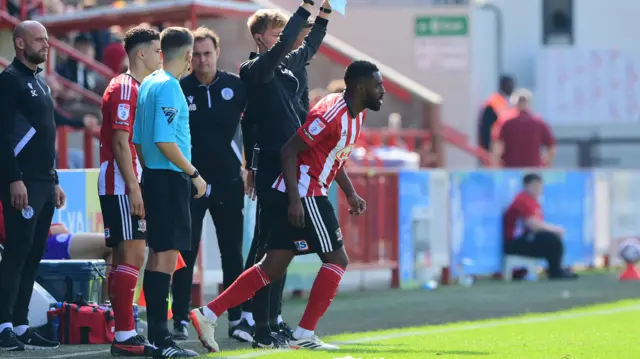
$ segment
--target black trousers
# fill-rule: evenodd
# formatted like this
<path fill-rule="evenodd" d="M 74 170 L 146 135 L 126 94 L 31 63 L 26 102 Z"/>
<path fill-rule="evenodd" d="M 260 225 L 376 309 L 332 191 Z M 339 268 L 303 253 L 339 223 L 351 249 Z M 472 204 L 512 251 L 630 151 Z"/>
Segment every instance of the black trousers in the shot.
<path fill-rule="evenodd" d="M 560 236 L 552 232 L 546 231 L 541 231 L 527 234 L 513 240 L 507 241 L 504 246 L 504 253 L 512 255 L 517 255 L 538 258 L 544 258 L 548 263 L 549 275 L 559 275 L 562 271 L 562 262 L 564 250 L 564 245 Z"/>
<path fill-rule="evenodd" d="M 173 296 L 172 310 L 175 322 L 188 321 L 189 307 L 191 300 L 191 289 L 193 282 L 193 274 L 200 243 L 204 217 L 208 209 L 215 225 L 221 258 L 223 274 L 223 284 L 225 288 L 231 285 L 243 271 L 243 257 L 242 253 L 243 237 L 243 230 L 244 186 L 242 180 L 238 179 L 222 186 L 212 185 L 211 196 L 192 199 L 191 206 L 192 230 L 192 246 L 190 251 L 181 251 L 186 267 L 175 272 L 173 276 L 172 292 Z M 239 320 L 241 316 L 241 307 L 228 309 L 229 320 Z"/>
<path fill-rule="evenodd" d="M 8 187 L 3 188 L 0 196 L 3 206 L 3 211 L 5 222 L 6 237 L 4 253 L 0 265 L 0 323 L 12 322 L 14 326 L 23 325 L 28 325 L 28 309 L 39 264 L 46 248 L 46 243 L 55 208 L 55 186 L 53 181 L 24 181 L 27 188 L 29 208 L 19 211 L 12 207 Z"/>
<path fill-rule="evenodd" d="M 282 312 L 282 303 L 284 287 L 286 282 L 286 272 L 285 275 L 280 279 L 271 283 L 258 291 L 254 297 L 246 301 L 242 306 L 242 310 L 246 312 L 252 312 L 255 321 L 258 334 L 266 334 L 279 329 L 278 325 L 277 318 Z M 246 260 L 245 269 L 249 268 L 260 261 L 266 252 L 266 239 L 265 235 L 260 233 L 260 213 L 263 207 L 258 197 L 256 216 L 257 218 L 254 234 L 249 253 Z"/>

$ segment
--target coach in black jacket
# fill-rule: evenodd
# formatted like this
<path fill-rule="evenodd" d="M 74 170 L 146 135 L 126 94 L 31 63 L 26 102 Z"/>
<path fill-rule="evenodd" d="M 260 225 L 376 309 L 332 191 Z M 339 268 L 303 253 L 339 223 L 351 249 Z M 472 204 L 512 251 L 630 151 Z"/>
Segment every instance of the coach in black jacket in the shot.
<path fill-rule="evenodd" d="M 282 19 L 282 15 L 272 10 L 262 10 L 253 15 L 249 22 L 250 29 L 261 54 L 252 53 L 250 59 L 241 65 L 240 76 L 247 88 L 248 102 L 242 124 L 246 163 L 249 170 L 253 159 L 253 149 L 256 143 L 260 150 L 258 170 L 254 182 L 253 173 L 249 175 L 248 182 L 250 186 L 254 185 L 259 198 L 258 214 L 264 210 L 268 211 L 269 197 L 273 192 L 271 186 L 281 172 L 279 154 L 282 147 L 301 125 L 299 97 L 300 83 L 293 73 L 304 68 L 317 52 L 324 38 L 331 8 L 327 0 L 323 3 L 310 32 L 301 46 L 290 52 L 298 36 L 307 22 L 314 1 L 305 0 L 280 32 L 277 19 Z M 284 322 L 279 325 L 276 318 L 269 318 L 270 307 L 279 308 L 279 303 L 269 302 L 272 287 L 276 294 L 270 299 L 277 302 L 283 284 L 278 281 L 264 288 L 255 295 L 253 308 L 256 324 L 254 346 L 271 348 L 282 344 L 284 337 L 273 333 L 285 328 L 285 336 L 291 332 Z M 253 253 L 249 254 L 247 265 L 253 265 L 251 259 L 259 258 L 263 240 L 269 231 L 269 224 L 259 214 L 257 222 L 257 231 L 252 244 Z M 269 40 L 277 33 L 281 34 L 278 41 L 270 47 Z M 247 339 L 239 331 L 234 337 Z M 257 251 L 258 256 L 252 255 Z"/>
<path fill-rule="evenodd" d="M 0 126 L 0 193 L 6 230 L 6 239 L 3 259 L 0 263 L 0 351 L 25 350 L 25 345 L 30 349 L 46 349 L 57 348 L 59 344 L 43 338 L 28 327 L 28 308 L 39 263 L 44 253 L 47 238 L 55 207 L 63 207 L 66 196 L 58 184 L 57 174 L 54 168 L 55 154 L 56 127 L 54 119 L 54 107 L 49 88 L 39 74 L 42 70 L 37 66 L 46 61 L 49 46 L 47 31 L 39 22 L 25 21 L 16 27 L 13 36 L 16 58 L 0 75 Z"/>

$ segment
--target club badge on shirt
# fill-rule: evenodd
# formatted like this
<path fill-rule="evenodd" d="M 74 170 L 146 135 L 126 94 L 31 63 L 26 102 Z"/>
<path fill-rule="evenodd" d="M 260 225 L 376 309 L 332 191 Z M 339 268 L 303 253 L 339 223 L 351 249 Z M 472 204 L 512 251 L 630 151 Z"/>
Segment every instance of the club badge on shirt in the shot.
<path fill-rule="evenodd" d="M 34 211 L 32 207 L 30 206 L 26 206 L 28 207 L 23 208 L 21 212 L 24 219 L 31 219 L 34 215 Z"/>
<path fill-rule="evenodd" d="M 221 90 L 221 95 L 224 100 L 230 100 L 233 98 L 234 94 L 233 90 L 230 88 L 225 88 Z"/>
<path fill-rule="evenodd" d="M 118 105 L 117 111 L 117 115 L 119 119 L 125 121 L 129 119 L 130 113 L 130 106 L 131 105 L 122 103 Z"/>

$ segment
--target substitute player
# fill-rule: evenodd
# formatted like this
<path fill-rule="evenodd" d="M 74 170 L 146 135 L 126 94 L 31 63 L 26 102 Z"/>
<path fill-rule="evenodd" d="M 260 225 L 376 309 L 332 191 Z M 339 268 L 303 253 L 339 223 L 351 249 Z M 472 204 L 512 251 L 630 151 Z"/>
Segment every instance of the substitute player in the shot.
<path fill-rule="evenodd" d="M 243 140 L 247 165 L 252 167 L 247 176 L 247 190 L 254 186 L 258 197 L 256 230 L 245 268 L 248 269 L 263 257 L 266 240 L 260 233 L 268 233 L 269 222 L 262 219 L 261 203 L 269 201 L 275 190 L 271 188 L 272 183 L 282 172 L 279 158 L 281 149 L 305 120 L 300 115 L 300 90 L 308 86 L 306 77 L 298 79 L 296 73 L 305 72 L 304 68 L 319 49 L 326 34 L 330 11 L 330 4 L 325 0 L 308 35 L 297 49 L 291 51 L 306 24 L 314 4 L 313 0 L 305 0 L 289 19 L 277 10 L 259 10 L 248 19 L 248 26 L 260 54 L 252 53 L 249 60 L 240 66 L 240 76 L 246 85 L 248 101 L 242 124 Z M 288 325 L 278 318 L 283 281 L 276 281 L 257 292 L 252 305 L 245 303 L 245 320 L 240 322 L 230 334 L 238 340 L 253 340 L 253 347 L 266 348 L 285 346 L 292 333 Z M 255 333 L 251 339 L 252 329 L 249 325 L 251 309 L 255 320 Z M 253 153 L 256 143 L 260 153 L 253 159 Z M 257 170 L 254 165 L 259 162 Z"/>
<path fill-rule="evenodd" d="M 129 71 L 113 78 L 104 93 L 102 105 L 103 123 L 100 134 L 100 169 L 98 181 L 98 191 L 104 223 L 106 244 L 113 249 L 113 261 L 108 278 L 108 290 L 115 318 L 115 338 L 111 348 L 112 355 L 143 355 L 148 344 L 145 338 L 137 334 L 134 327 L 132 303 L 139 270 L 144 263 L 146 247 L 145 242 L 145 215 L 140 185 L 141 167 L 131 138 L 135 115 L 139 83 L 161 65 L 159 33 L 155 30 L 138 26 L 131 29 L 125 34 L 124 47 L 129 59 Z"/>
<path fill-rule="evenodd" d="M 160 43 L 163 60 L 163 69 L 155 72 L 146 78 L 140 88 L 133 140 L 142 155 L 143 169 L 143 187 L 147 226 L 147 241 L 150 249 L 143 282 L 143 288 L 147 302 L 147 317 L 149 328 L 149 339 L 155 346 L 153 358 L 194 357 L 199 356 L 196 352 L 178 347 L 169 333 L 167 319 L 167 299 L 169 295 L 171 277 L 175 269 L 179 251 L 189 251 L 191 247 L 191 226 L 190 203 L 192 196 L 192 181 L 196 198 L 203 197 L 207 185 L 191 162 L 191 144 L 188 105 L 178 80 L 187 72 L 192 57 L 194 37 L 188 29 L 180 27 L 169 27 L 160 34 Z"/>
<path fill-rule="evenodd" d="M 343 246 L 342 234 L 333 208 L 327 197 L 329 187 L 335 178 L 347 197 L 351 213 L 358 215 L 366 210 L 366 202 L 357 195 L 343 167 L 357 141 L 365 116 L 365 109 L 379 110 L 385 93 L 380 72 L 374 64 L 366 61 L 355 61 L 348 66 L 345 72 L 346 89 L 344 94 L 332 94 L 324 98 L 310 111 L 307 121 L 285 145 L 281 152 L 282 173 L 272 186 L 281 193 L 262 208 L 272 221 L 267 237 L 267 253 L 259 263 L 247 270 L 226 290 L 210 303 L 191 312 L 191 319 L 202 343 L 208 350 L 217 350 L 218 346 L 214 339 L 215 323 L 218 317 L 229 308 L 252 296 L 255 292 L 283 275 L 294 256 L 315 253 L 319 254 L 324 262 L 313 284 L 308 304 L 298 327 L 293 334 L 290 346 L 297 349 L 314 349 L 329 350 L 338 348 L 320 340 L 314 333 L 317 324 L 328 308 L 335 295 L 348 263 L 348 258 Z"/>

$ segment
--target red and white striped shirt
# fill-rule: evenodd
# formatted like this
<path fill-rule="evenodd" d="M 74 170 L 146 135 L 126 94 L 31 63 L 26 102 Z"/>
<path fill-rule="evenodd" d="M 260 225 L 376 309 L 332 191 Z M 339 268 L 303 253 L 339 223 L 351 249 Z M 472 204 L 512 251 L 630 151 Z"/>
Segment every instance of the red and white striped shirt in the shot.
<path fill-rule="evenodd" d="M 362 124 L 366 116 L 364 111 L 352 118 L 342 93 L 329 95 L 320 100 L 309 113 L 305 122 L 297 132 L 304 141 L 309 145 L 309 149 L 298 154 L 298 190 L 300 197 L 327 196 L 328 190 L 338 171 L 349 157 L 359 136 Z M 281 192 L 286 192 L 286 187 L 283 176 L 281 174 L 274 183 L 272 187 Z"/>
<path fill-rule="evenodd" d="M 129 146 L 132 156 L 132 161 L 135 174 L 139 182 L 142 171 L 135 148 L 132 142 L 132 132 L 135 115 L 139 84 L 130 74 L 121 74 L 112 79 L 103 96 L 102 107 L 103 122 L 100 133 L 100 170 L 98 184 L 98 195 L 121 195 L 127 193 L 125 181 L 115 160 L 112 142 L 114 132 L 118 130 L 126 131 L 130 134 L 129 139 Z"/>

